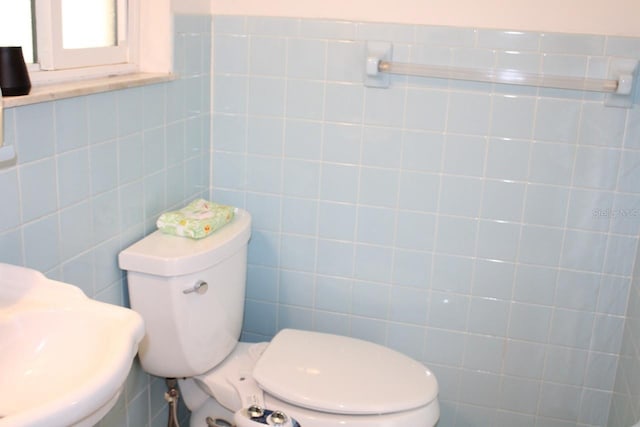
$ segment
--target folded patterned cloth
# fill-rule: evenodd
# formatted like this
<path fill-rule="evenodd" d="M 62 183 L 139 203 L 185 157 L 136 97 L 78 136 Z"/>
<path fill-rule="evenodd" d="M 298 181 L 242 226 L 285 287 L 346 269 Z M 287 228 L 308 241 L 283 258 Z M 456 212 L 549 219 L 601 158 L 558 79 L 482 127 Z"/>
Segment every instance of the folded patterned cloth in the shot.
<path fill-rule="evenodd" d="M 163 233 L 195 239 L 200 239 L 206 237 L 215 231 L 228 223 L 233 219 L 235 210 L 233 207 L 219 204 L 202 199 L 196 199 L 181 210 L 168 212 L 162 214 L 157 221 L 157 226 Z"/>

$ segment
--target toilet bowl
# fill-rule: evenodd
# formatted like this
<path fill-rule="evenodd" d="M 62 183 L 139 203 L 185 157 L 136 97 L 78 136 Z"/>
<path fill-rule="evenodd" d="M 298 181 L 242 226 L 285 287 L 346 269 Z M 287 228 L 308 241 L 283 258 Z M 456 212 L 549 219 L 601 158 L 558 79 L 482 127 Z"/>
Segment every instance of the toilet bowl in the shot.
<path fill-rule="evenodd" d="M 264 425 L 287 427 L 433 427 L 439 418 L 438 384 L 430 370 L 420 363 L 400 353 L 378 344 L 339 335 L 289 329 L 281 330 L 269 343 L 238 343 L 243 315 L 246 274 L 247 246 L 250 234 L 251 216 L 239 208 L 230 224 L 201 241 L 153 233 L 121 252 L 119 256 L 119 266 L 127 272 L 131 308 L 143 315 L 147 334 L 139 347 L 139 357 L 144 370 L 156 376 L 179 378 L 183 399 L 192 413 L 190 426 L 258 427 Z"/>

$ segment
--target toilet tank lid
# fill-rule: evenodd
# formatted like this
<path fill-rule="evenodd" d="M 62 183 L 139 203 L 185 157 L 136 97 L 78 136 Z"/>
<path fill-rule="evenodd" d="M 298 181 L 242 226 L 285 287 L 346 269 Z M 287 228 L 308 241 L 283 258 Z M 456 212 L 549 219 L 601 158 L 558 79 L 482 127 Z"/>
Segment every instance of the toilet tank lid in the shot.
<path fill-rule="evenodd" d="M 232 221 L 209 236 L 205 238 L 197 240 L 165 234 L 159 231 L 154 232 L 120 252 L 118 259 L 120 268 L 128 271 L 144 273 L 167 277 L 194 273 L 213 266 L 237 252 L 250 239 L 251 217 L 247 211 L 238 208 Z"/>
<path fill-rule="evenodd" d="M 369 342 L 347 337 L 315 332 L 284 329 L 275 336 L 255 365 L 253 377 L 265 391 L 283 400 L 298 406 L 325 412 L 343 414 L 377 414 L 398 412 L 419 408 L 437 399 L 438 384 L 430 370 L 420 363 L 394 350 Z"/>

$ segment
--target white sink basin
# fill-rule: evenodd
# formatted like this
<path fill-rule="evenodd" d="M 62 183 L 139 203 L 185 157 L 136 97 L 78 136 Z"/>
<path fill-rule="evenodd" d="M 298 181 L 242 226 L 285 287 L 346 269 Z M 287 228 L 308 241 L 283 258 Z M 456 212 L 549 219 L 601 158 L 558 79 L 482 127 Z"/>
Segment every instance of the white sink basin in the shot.
<path fill-rule="evenodd" d="M 38 271 L 0 263 L 0 426 L 22 427 L 31 426 L 93 426 L 114 406 L 121 392 L 144 332 L 143 319 L 135 312 L 126 308 L 91 300 L 77 287 L 48 279 Z"/>

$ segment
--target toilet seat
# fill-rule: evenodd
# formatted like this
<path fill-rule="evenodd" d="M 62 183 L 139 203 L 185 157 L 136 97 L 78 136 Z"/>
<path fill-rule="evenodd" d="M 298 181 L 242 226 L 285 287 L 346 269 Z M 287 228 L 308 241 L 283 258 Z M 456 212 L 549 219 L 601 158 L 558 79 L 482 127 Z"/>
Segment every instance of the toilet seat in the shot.
<path fill-rule="evenodd" d="M 414 409 L 428 404 L 437 398 L 438 386 L 435 377 L 424 365 L 394 350 L 369 342 L 347 337 L 315 332 L 286 329 L 276 335 L 259 358 L 253 370 L 253 378 L 263 390 L 292 405 L 328 413 L 357 415 L 394 413 Z"/>

